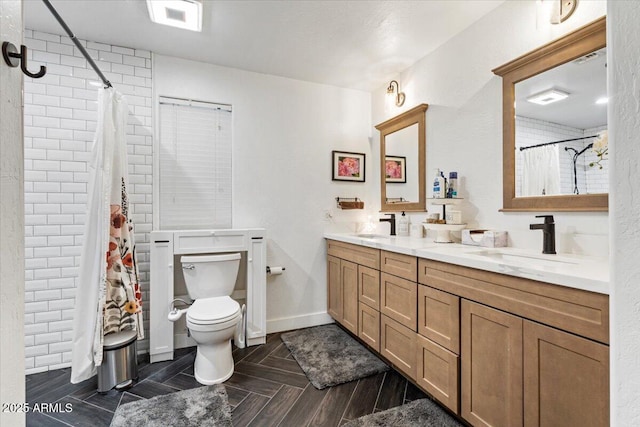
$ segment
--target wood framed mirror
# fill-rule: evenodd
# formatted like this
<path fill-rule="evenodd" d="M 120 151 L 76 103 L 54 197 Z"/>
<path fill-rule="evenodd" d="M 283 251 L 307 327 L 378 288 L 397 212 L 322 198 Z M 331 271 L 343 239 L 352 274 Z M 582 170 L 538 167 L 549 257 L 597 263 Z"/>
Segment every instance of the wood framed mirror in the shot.
<path fill-rule="evenodd" d="M 421 104 L 401 114 L 375 126 L 380 133 L 381 212 L 426 211 L 425 181 L 426 143 L 426 132 L 425 113 L 428 108 L 428 104 Z"/>
<path fill-rule="evenodd" d="M 595 99 L 585 97 L 577 87 L 579 81 L 588 82 L 582 87 L 603 88 L 606 96 L 606 17 L 595 21 L 493 70 L 503 81 L 503 207 L 502 211 L 608 211 L 608 183 L 599 185 L 591 184 L 591 190 L 579 187 L 578 182 L 581 177 L 580 165 L 584 170 L 584 175 L 600 171 L 602 164 L 588 159 L 598 155 L 593 152 L 591 144 L 597 139 L 606 138 L 606 104 L 598 106 L 601 110 L 589 124 L 581 124 L 592 112 L 585 109 L 595 103 Z M 555 169 L 557 162 L 559 170 L 568 175 L 572 191 L 556 191 L 546 192 L 543 184 L 540 192 L 529 190 L 527 169 L 535 171 L 536 179 L 549 179 L 549 175 L 538 173 L 546 168 Z M 519 126 L 525 122 L 529 122 L 541 129 L 557 126 L 563 132 L 561 137 L 543 139 L 537 144 L 522 145 L 522 136 L 525 132 Z M 519 115 L 521 111 L 527 111 L 535 97 L 530 92 L 549 93 L 549 89 L 572 102 L 562 101 L 553 104 L 554 109 L 548 108 L 550 97 L 543 95 L 547 117 L 543 116 L 532 118 Z M 552 166 L 537 166 L 537 162 L 547 154 L 539 154 L 553 146 L 557 147 L 551 154 L 553 161 Z M 559 117 L 572 116 L 576 124 L 566 125 Z M 572 103 L 579 105 L 584 109 L 565 114 Z M 573 160 L 568 172 L 561 162 L 572 156 Z M 531 148 L 535 156 L 519 153 Z M 552 170 L 553 181 L 566 178 L 555 178 L 556 171 Z M 545 185 L 556 189 L 556 183 Z M 602 178 L 608 181 L 606 170 Z M 570 147 L 568 143 L 581 145 Z"/>

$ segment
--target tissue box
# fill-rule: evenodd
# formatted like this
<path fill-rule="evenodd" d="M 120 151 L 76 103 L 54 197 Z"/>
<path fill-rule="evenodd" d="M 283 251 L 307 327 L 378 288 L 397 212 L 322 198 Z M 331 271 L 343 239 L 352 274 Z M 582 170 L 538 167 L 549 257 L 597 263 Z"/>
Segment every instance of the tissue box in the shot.
<path fill-rule="evenodd" d="M 476 246 L 488 247 L 492 248 L 497 247 L 506 247 L 508 243 L 506 231 L 481 230 L 473 229 L 464 229 L 461 233 L 462 244 Z"/>

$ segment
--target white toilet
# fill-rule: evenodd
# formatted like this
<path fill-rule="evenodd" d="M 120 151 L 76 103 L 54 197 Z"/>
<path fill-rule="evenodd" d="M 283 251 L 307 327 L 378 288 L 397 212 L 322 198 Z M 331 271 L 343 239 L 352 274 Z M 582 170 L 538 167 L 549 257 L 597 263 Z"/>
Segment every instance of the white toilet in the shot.
<path fill-rule="evenodd" d="M 239 340 L 243 340 L 242 323 L 242 312 L 238 303 L 230 297 L 234 289 L 241 256 L 238 252 L 233 254 L 181 256 L 181 262 L 186 285 L 190 298 L 195 301 L 187 310 L 172 310 L 169 314 L 169 320 L 176 321 L 186 312 L 186 323 L 192 338 L 197 342 L 197 352 L 194 368 L 195 379 L 201 384 L 208 385 L 225 382 L 234 372 L 231 341 L 235 337 L 237 346 Z"/>

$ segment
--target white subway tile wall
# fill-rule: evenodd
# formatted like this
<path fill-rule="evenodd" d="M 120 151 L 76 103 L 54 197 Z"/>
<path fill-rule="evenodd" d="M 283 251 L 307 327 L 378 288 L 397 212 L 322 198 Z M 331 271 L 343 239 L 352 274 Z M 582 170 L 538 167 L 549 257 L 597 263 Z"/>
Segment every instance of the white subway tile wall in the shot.
<path fill-rule="evenodd" d="M 86 207 L 89 176 L 88 165 L 96 124 L 98 88 L 101 84 L 98 76 L 68 37 L 26 30 L 24 43 L 28 46 L 31 68 L 47 65 L 47 74 L 41 79 L 25 78 L 24 102 L 25 144 L 25 255 L 26 270 L 25 299 L 25 350 L 27 374 L 70 366 L 71 360 L 73 311 Z M 130 196 L 143 298 L 145 331 L 148 331 L 148 312 L 149 272 L 149 232 L 152 226 L 152 107 L 151 52 L 123 47 L 80 41 L 115 88 L 126 96 L 130 109 L 127 130 L 130 182 Z M 148 350 L 148 340 L 137 343 L 140 351 Z"/>
<path fill-rule="evenodd" d="M 594 135 L 608 127 L 604 126 L 588 129 L 580 129 L 554 123 L 526 117 L 516 116 L 516 148 L 524 147 L 543 143 Z M 577 182 L 580 194 L 608 193 L 608 160 L 601 162 L 603 169 L 599 169 L 598 165 L 590 168 L 589 164 L 597 159 L 596 153 L 589 149 L 577 159 Z M 559 144 L 558 152 L 560 165 L 560 188 L 562 194 L 573 194 L 574 186 L 573 159 L 573 150 L 566 151 L 563 147 L 571 147 L 579 151 L 595 140 L 592 139 Z M 516 161 L 516 194 L 521 194 L 522 176 L 522 161 Z M 521 150 L 516 150 L 516 158 L 521 155 Z"/>

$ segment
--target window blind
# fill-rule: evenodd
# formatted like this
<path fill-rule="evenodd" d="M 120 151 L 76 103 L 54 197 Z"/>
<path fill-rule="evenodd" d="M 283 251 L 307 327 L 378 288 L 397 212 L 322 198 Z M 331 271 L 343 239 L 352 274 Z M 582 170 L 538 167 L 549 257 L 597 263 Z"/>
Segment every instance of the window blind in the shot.
<path fill-rule="evenodd" d="M 232 155 L 231 110 L 230 106 L 161 98 L 159 112 L 160 125 L 159 148 L 159 229 L 232 228 Z"/>

